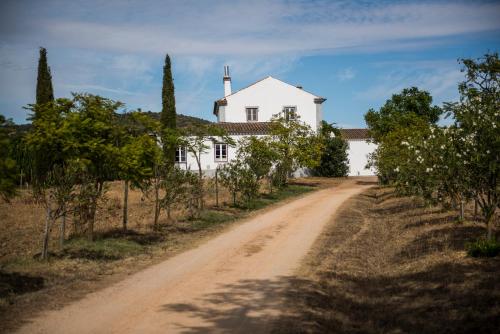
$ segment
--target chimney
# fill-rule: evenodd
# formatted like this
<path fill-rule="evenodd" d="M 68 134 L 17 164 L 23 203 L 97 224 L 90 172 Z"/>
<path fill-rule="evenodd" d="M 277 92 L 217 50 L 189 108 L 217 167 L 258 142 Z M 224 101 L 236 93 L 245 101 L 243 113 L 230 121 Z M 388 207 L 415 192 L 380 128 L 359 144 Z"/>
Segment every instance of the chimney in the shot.
<path fill-rule="evenodd" d="M 231 94 L 231 79 L 229 73 L 229 66 L 225 65 L 224 68 L 224 75 L 223 79 L 224 87 L 224 96 L 227 96 Z"/>

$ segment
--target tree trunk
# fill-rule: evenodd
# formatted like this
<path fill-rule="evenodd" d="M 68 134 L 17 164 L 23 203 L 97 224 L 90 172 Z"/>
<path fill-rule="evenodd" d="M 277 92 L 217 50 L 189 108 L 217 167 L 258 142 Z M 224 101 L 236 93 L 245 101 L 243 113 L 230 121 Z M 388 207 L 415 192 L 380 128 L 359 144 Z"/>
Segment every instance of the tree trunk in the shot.
<path fill-rule="evenodd" d="M 47 260 L 48 258 L 49 239 L 50 235 L 51 215 L 51 211 L 50 206 L 47 206 L 46 211 L 46 219 L 44 235 L 42 251 L 41 258 L 43 260 Z"/>
<path fill-rule="evenodd" d="M 154 229 L 157 229 L 158 221 L 160 212 L 159 197 L 159 189 L 158 185 L 155 185 L 155 206 L 154 221 L 154 225 L 153 223 Z"/>
<path fill-rule="evenodd" d="M 492 231 L 493 215 L 489 215 L 487 218 L 487 238 L 488 240 L 492 240 Z"/>
<path fill-rule="evenodd" d="M 236 206 L 236 192 L 233 192 L 233 206 Z"/>
<path fill-rule="evenodd" d="M 128 196 L 129 186 L 129 182 L 130 181 L 126 180 L 124 182 L 124 193 L 123 212 L 123 230 L 126 231 L 127 231 L 128 216 Z"/>
<path fill-rule="evenodd" d="M 170 223 L 171 220 L 171 207 L 169 204 L 167 207 L 167 218 Z"/>
<path fill-rule="evenodd" d="M 460 202 L 460 215 L 459 220 L 462 221 L 464 220 L 464 202 L 462 199 Z"/>
<path fill-rule="evenodd" d="M 63 208 L 63 213 L 60 228 L 60 238 L 59 242 L 61 250 L 64 247 L 65 237 L 66 216 L 65 208 Z"/>
<path fill-rule="evenodd" d="M 474 201 L 474 220 L 477 220 L 478 208 L 478 201 L 476 198 Z"/>

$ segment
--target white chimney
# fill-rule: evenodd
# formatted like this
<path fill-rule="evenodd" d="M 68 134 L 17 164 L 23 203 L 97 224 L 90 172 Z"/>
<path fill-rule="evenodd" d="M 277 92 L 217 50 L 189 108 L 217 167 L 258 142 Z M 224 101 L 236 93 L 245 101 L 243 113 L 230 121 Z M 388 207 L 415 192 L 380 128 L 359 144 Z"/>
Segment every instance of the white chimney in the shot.
<path fill-rule="evenodd" d="M 223 79 L 224 87 L 224 96 L 227 96 L 231 94 L 231 79 L 229 73 L 229 66 L 225 65 L 224 68 L 224 75 Z"/>

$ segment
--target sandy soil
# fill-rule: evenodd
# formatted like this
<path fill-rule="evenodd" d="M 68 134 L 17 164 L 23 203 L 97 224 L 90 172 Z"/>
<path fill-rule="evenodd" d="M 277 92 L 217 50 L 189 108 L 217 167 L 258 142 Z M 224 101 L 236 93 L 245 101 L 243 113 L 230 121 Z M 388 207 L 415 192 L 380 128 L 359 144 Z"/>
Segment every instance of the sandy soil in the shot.
<path fill-rule="evenodd" d="M 110 287 L 92 294 L 59 310 L 46 312 L 22 326 L 19 333 L 236 333 L 262 333 L 270 330 L 274 319 L 280 314 L 285 286 L 280 285 L 299 265 L 301 258 L 305 256 L 319 234 L 345 200 L 369 187 L 370 183 L 352 179 L 343 183 L 338 187 L 321 190 L 251 218 L 246 222 L 198 247 L 138 273 Z"/>

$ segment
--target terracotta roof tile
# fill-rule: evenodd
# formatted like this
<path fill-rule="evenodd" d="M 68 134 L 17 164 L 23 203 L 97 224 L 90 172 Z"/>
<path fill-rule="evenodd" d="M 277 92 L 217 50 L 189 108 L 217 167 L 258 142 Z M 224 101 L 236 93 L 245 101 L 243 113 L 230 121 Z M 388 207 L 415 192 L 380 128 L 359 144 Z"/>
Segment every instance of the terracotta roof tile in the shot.
<path fill-rule="evenodd" d="M 237 123 L 233 122 L 219 122 L 221 123 L 216 123 L 219 127 L 223 128 L 229 135 L 264 135 L 269 133 L 270 122 L 241 122 Z"/>
<path fill-rule="evenodd" d="M 344 138 L 348 140 L 365 140 L 370 138 L 368 131 L 368 129 L 363 129 L 357 128 L 359 129 L 340 129 L 341 133 L 343 137 Z"/>
<path fill-rule="evenodd" d="M 221 122 L 215 124 L 222 128 L 230 135 L 265 135 L 269 133 L 270 127 L 271 122 Z M 342 136 L 347 140 L 365 140 L 370 138 L 368 133 L 368 129 L 340 129 Z"/>

